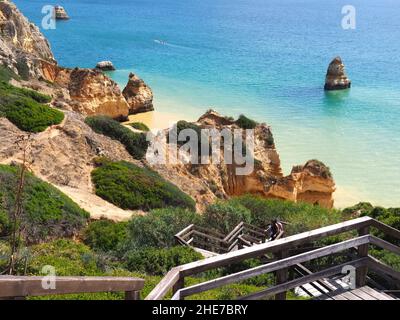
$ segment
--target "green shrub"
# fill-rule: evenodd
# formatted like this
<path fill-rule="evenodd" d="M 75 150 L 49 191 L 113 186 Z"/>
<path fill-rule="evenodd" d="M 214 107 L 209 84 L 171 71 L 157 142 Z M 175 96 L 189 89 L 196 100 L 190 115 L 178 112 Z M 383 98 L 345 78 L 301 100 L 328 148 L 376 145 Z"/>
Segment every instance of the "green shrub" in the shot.
<path fill-rule="evenodd" d="M 149 127 L 143 123 L 141 122 L 132 122 L 134 123 L 130 123 L 129 125 L 134 128 L 138 130 L 140 130 L 146 132 L 150 131 Z"/>
<path fill-rule="evenodd" d="M 92 171 L 92 180 L 95 186 L 95 191 L 97 195 L 123 209 L 136 209 L 149 210 L 155 208 L 161 208 L 171 206 L 184 207 L 194 209 L 195 203 L 193 199 L 181 191 L 174 185 L 167 181 L 154 171 L 147 168 L 141 168 L 131 163 L 125 162 L 109 162 L 105 161 L 102 166 L 97 168 Z"/>
<path fill-rule="evenodd" d="M 240 128 L 245 129 L 253 129 L 257 126 L 257 122 L 248 118 L 242 114 L 242 115 L 238 116 L 240 117 L 236 120 L 236 123 Z"/>
<path fill-rule="evenodd" d="M 224 202 L 220 201 L 207 207 L 203 215 L 203 222 L 207 228 L 209 227 L 224 234 L 226 234 L 233 230 L 234 227 L 242 221 L 249 223 L 251 222 L 251 212 L 242 205 L 229 202 Z"/>
<path fill-rule="evenodd" d="M 92 249 L 105 252 L 118 250 L 121 244 L 125 242 L 127 234 L 127 222 L 114 222 L 110 220 L 102 219 L 103 220 L 94 221 L 90 223 L 84 231 L 83 236 L 84 243 L 92 248 Z"/>
<path fill-rule="evenodd" d="M 343 221 L 343 216 L 339 211 L 332 209 L 326 209 L 319 206 L 315 206 L 304 202 L 296 203 L 289 201 L 270 199 L 266 199 L 261 197 L 250 195 L 243 195 L 245 196 L 236 197 L 228 201 L 231 203 L 242 205 L 250 211 L 252 224 L 266 229 L 271 220 L 276 218 L 289 223 L 289 225 L 285 226 L 285 236 L 295 234 L 333 224 Z"/>
<path fill-rule="evenodd" d="M 174 235 L 186 227 L 191 224 L 199 224 L 201 220 L 201 216 L 191 211 L 180 208 L 167 208 L 165 209 L 161 209 L 153 210 L 146 215 L 133 217 L 128 226 L 128 239 L 125 246 L 127 250 L 132 249 L 137 249 L 147 247 L 159 247 L 166 248 L 175 245 Z"/>
<path fill-rule="evenodd" d="M 8 82 L 12 79 L 14 79 L 19 80 L 19 76 L 14 72 L 10 69 L 2 65 L 0 65 L 0 82 Z"/>
<path fill-rule="evenodd" d="M 30 247 L 30 253 L 31 257 L 28 266 L 28 274 L 35 275 L 41 274 L 43 267 L 47 265 L 54 266 L 57 276 L 68 276 L 72 275 L 79 276 L 92 276 L 97 275 L 100 271 L 97 265 L 97 257 L 86 245 L 74 242 L 73 240 L 59 239 L 54 241 L 37 245 Z"/>
<path fill-rule="evenodd" d="M 4 82 L 0 82 L 0 116 L 4 116 L 21 130 L 31 132 L 40 132 L 45 130 L 48 126 L 61 123 L 65 114 L 42 103 L 47 103 L 52 99 L 49 97 L 34 91 L 25 89 L 17 88 Z"/>
<path fill-rule="evenodd" d="M 85 224 L 89 216 L 87 212 L 83 210 L 69 198 L 54 187 L 29 173 L 26 174 L 23 198 L 23 215 L 22 220 L 25 237 L 28 243 L 33 243 L 56 237 L 67 237 L 75 235 Z M 7 212 L 8 216 L 14 210 L 15 204 L 15 192 L 18 179 L 19 167 L 0 165 L 0 195 L 2 195 L 0 202 L 0 212 Z"/>
<path fill-rule="evenodd" d="M 184 264 L 199 260 L 203 258 L 201 254 L 188 247 L 179 246 L 166 249 L 152 248 L 148 248 L 137 250 L 127 252 L 124 258 L 126 262 L 126 268 L 131 271 L 143 272 L 152 275 L 165 275 L 171 268 Z"/>
<path fill-rule="evenodd" d="M 98 115 L 85 118 L 86 125 L 87 124 L 96 132 L 107 136 L 122 143 L 125 147 L 128 152 L 136 159 L 142 159 L 145 155 L 148 147 L 148 143 L 146 139 L 146 135 L 142 133 L 136 133 L 122 125 L 117 121 L 107 116 Z"/>
<path fill-rule="evenodd" d="M 361 202 L 354 206 L 347 208 L 343 209 L 343 212 L 348 215 L 355 216 L 368 216 L 373 218 L 396 229 L 400 230 L 400 208 L 392 208 L 374 207 L 369 203 Z M 382 232 L 376 230 L 372 230 L 373 234 L 387 241 L 391 242 L 395 244 L 400 245 L 400 241 L 392 237 L 386 235 Z"/>

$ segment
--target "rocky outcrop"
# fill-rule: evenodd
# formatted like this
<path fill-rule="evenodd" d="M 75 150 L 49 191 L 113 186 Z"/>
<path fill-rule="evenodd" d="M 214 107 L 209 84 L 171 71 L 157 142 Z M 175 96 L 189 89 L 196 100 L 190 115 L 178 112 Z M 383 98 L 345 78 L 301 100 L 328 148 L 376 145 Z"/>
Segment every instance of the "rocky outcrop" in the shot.
<path fill-rule="evenodd" d="M 100 114 L 109 116 L 115 119 L 122 120 L 127 119 L 129 107 L 117 84 L 100 71 L 93 69 L 78 69 L 80 68 L 70 69 L 57 67 L 53 72 L 49 72 L 52 76 L 51 81 L 61 87 L 66 89 L 57 97 L 55 97 L 54 104 L 59 107 L 76 111 L 84 115 L 91 115 Z"/>
<path fill-rule="evenodd" d="M 292 171 L 290 175 L 281 179 L 277 179 L 268 189 L 268 197 L 294 201 L 296 202 L 301 201 L 310 203 L 315 205 L 319 205 L 326 208 L 332 208 L 334 203 L 332 196 L 336 189 L 334 180 L 328 168 L 322 162 L 315 160 L 310 160 L 304 165 L 293 167 Z"/>
<path fill-rule="evenodd" d="M 115 71 L 116 69 L 111 61 L 102 61 L 97 63 L 96 68 L 97 69 L 104 71 Z"/>
<path fill-rule="evenodd" d="M 39 78 L 43 77 L 41 66 L 41 61 L 45 61 L 49 63 L 56 63 L 48 42 L 36 26 L 28 21 L 20 12 L 13 3 L 6 0 L 0 2 L 0 64 L 5 65 L 13 71 L 23 79 L 35 78 Z"/>
<path fill-rule="evenodd" d="M 351 87 L 351 82 L 347 75 L 345 71 L 345 67 L 340 57 L 335 57 L 329 65 L 326 76 L 325 85 L 324 89 L 327 90 L 338 90 L 347 89 Z"/>
<path fill-rule="evenodd" d="M 246 194 L 256 194 L 264 197 L 294 201 L 303 201 L 329 208 L 333 207 L 333 193 L 335 189 L 335 183 L 326 166 L 317 160 L 308 161 L 304 166 L 295 166 L 289 176 L 283 176 L 279 156 L 274 144 L 271 128 L 264 124 L 258 124 L 255 129 L 254 134 L 255 139 L 254 144 L 254 168 L 252 172 L 246 175 L 238 175 L 235 169 L 241 166 L 234 164 L 227 164 L 223 162 L 199 165 L 178 163 L 156 164 L 152 163 L 152 159 L 156 143 L 153 142 L 148 150 L 147 158 L 152 164 L 153 168 L 166 178 L 174 183 L 196 200 L 200 210 L 217 199 Z M 194 124 L 204 129 L 215 128 L 219 130 L 226 129 L 234 130 L 239 128 L 231 118 L 221 116 L 211 109 Z M 164 136 L 169 132 L 165 130 L 154 140 L 159 144 L 157 148 L 160 153 L 160 144 L 164 143 L 161 152 L 167 150 L 168 145 Z M 183 153 L 181 159 L 188 158 Z M 223 148 L 221 148 L 222 155 L 223 159 Z"/>
<path fill-rule="evenodd" d="M 75 201 L 89 212 L 94 219 L 103 216 L 117 220 L 130 218 L 132 212 L 120 209 L 95 196 L 91 181 L 90 173 L 94 169 L 93 158 L 103 156 L 117 161 L 123 160 L 132 162 L 139 166 L 143 166 L 140 162 L 132 158 L 122 144 L 103 135 L 95 133 L 91 128 L 84 123 L 84 117 L 74 112 L 66 112 L 64 121 L 59 125 L 50 127 L 43 132 L 31 135 L 29 157 L 35 160 L 30 166 L 34 174 L 46 181 L 51 183 L 71 197 Z M 22 156 L 21 151 L 15 143 L 20 136 L 27 134 L 21 131 L 5 118 L 0 118 L 0 135 L 2 139 L 0 146 L 0 163 L 7 164 L 14 162 L 21 162 Z"/>
<path fill-rule="evenodd" d="M 27 87 L 41 91 L 54 97 L 54 105 L 63 109 L 77 111 L 84 115 L 102 114 L 123 120 L 127 118 L 129 111 L 129 107 L 117 84 L 108 77 L 98 70 L 84 69 L 77 68 L 73 69 L 64 68 L 57 65 L 48 42 L 36 26 L 29 22 L 10 1 L 0 1 L 0 63 L 13 71 L 23 79 L 17 85 Z"/>
<path fill-rule="evenodd" d="M 54 7 L 54 11 L 55 19 L 58 20 L 66 20 L 70 19 L 65 9 L 61 6 L 56 6 Z"/>
<path fill-rule="evenodd" d="M 153 103 L 153 94 L 151 88 L 141 79 L 137 75 L 130 73 L 128 82 L 122 93 L 126 100 L 129 106 L 129 113 L 133 114 L 150 111 L 154 110 Z"/>

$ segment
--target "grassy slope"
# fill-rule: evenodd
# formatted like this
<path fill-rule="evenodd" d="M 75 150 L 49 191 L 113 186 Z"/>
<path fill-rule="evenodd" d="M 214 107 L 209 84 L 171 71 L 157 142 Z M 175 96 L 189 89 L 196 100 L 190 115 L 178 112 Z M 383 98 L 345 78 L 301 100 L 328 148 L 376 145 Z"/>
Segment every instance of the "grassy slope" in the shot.
<path fill-rule="evenodd" d="M 75 234 L 84 226 L 89 216 L 87 212 L 83 210 L 69 198 L 54 187 L 29 173 L 26 177 L 23 199 L 24 214 L 23 221 L 25 231 L 28 242 L 39 242 L 50 238 L 68 236 Z M 0 217 L 0 225 L 4 226 L 0 228 L 5 232 L 9 227 L 8 214 L 14 211 L 15 201 L 15 193 L 17 182 L 18 167 L 0 165 Z"/>
<path fill-rule="evenodd" d="M 34 91 L 15 87 L 3 81 L 0 81 L 0 117 L 5 117 L 9 120 L 21 130 L 34 133 L 44 131 L 48 126 L 61 123 L 64 117 L 63 113 L 44 104 L 50 102 L 51 98 L 47 96 Z M 3 72 L 1 78 L 7 79 L 7 75 Z"/>

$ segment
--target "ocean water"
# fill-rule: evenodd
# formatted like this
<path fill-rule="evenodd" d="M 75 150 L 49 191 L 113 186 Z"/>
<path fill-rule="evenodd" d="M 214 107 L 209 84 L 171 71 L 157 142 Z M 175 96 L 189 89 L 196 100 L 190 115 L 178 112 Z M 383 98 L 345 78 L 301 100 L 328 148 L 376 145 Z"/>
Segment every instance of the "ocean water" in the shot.
<path fill-rule="evenodd" d="M 331 169 L 337 184 L 336 205 L 340 207 L 362 201 L 385 206 L 400 206 L 400 4 L 398 0 L 194 0 L 59 0 L 71 16 L 71 20 L 57 23 L 56 30 L 42 30 L 49 40 L 56 57 L 61 65 L 72 67 L 94 67 L 99 60 L 112 60 L 119 70 L 110 74 L 122 87 L 126 82 L 129 71 L 137 72 L 153 89 L 155 96 L 155 108 L 161 112 L 178 113 L 183 117 L 194 119 L 211 107 L 224 114 L 234 116 L 243 113 L 254 119 L 271 125 L 285 173 L 289 173 L 292 166 L 316 158 L 326 163 Z M 326 69 L 331 59 L 338 55 L 342 57 L 353 85 L 350 90 L 326 93 L 323 88 Z M 35 0 L 15 0 L 16 4 L 27 17 L 39 26 L 43 16 L 41 9 L 49 1 Z M 341 27 L 342 9 L 349 1 L 356 9 L 356 30 L 345 30 Z"/>

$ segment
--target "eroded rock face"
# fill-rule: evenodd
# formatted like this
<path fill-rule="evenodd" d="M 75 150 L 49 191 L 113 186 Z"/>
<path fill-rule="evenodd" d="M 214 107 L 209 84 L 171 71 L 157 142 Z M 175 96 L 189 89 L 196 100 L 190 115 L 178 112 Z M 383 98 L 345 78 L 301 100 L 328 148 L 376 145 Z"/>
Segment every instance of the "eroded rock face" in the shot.
<path fill-rule="evenodd" d="M 102 61 L 97 63 L 96 68 L 97 69 L 104 71 L 112 71 L 116 70 L 112 62 L 110 61 Z"/>
<path fill-rule="evenodd" d="M 67 90 L 54 100 L 55 105 L 76 111 L 84 115 L 106 115 L 119 120 L 126 120 L 129 112 L 129 107 L 117 84 L 99 70 L 91 69 L 78 69 L 80 68 L 70 69 L 57 67 L 55 70 L 46 72 L 52 76 L 51 81 L 61 87 Z"/>
<path fill-rule="evenodd" d="M 69 18 L 69 17 L 64 7 L 60 6 L 55 6 L 54 9 L 55 18 L 58 20 L 68 20 Z"/>
<path fill-rule="evenodd" d="M 48 42 L 36 26 L 28 21 L 20 12 L 13 3 L 7 1 L 0 1 L 0 64 L 4 65 L 11 69 L 23 79 L 36 78 L 41 78 L 43 75 L 41 71 L 41 59 L 50 63 L 56 63 Z"/>
<path fill-rule="evenodd" d="M 310 160 L 304 165 L 294 166 L 290 175 L 277 180 L 275 183 L 271 185 L 268 191 L 268 195 L 274 198 L 296 201 L 302 201 L 328 208 L 332 208 L 334 203 L 332 195 L 336 190 L 334 181 L 328 167 L 325 166 L 322 162 L 315 160 Z"/>
<path fill-rule="evenodd" d="M 333 207 L 333 199 L 332 195 L 335 190 L 335 184 L 326 166 L 317 160 L 308 161 L 304 166 L 295 166 L 289 176 L 283 176 L 278 152 L 275 147 L 271 128 L 264 124 L 257 124 L 254 133 L 255 138 L 254 155 L 255 160 L 253 172 L 246 175 L 238 175 L 236 169 L 241 166 L 234 164 L 226 164 L 222 162 L 215 164 L 196 165 L 179 163 L 175 164 L 152 164 L 153 168 L 166 178 L 174 183 L 196 200 L 199 210 L 204 209 L 206 205 L 212 203 L 218 198 L 222 199 L 245 194 L 253 194 L 262 196 L 266 198 L 272 198 L 295 201 L 303 201 L 329 208 Z M 229 130 L 240 129 L 232 119 L 220 115 L 214 111 L 210 110 L 199 119 L 195 124 L 203 128 L 231 129 Z M 166 130 L 157 137 L 157 142 L 162 144 L 161 153 L 168 147 L 165 137 L 168 131 Z M 151 162 L 154 151 L 155 144 L 151 144 L 146 158 Z"/>
<path fill-rule="evenodd" d="M 28 158 L 35 161 L 29 166 L 35 175 L 57 187 L 90 213 L 92 218 L 106 217 L 115 220 L 124 220 L 129 219 L 133 212 L 118 208 L 96 196 L 92 186 L 90 174 L 95 167 L 93 161 L 95 157 L 103 156 L 117 161 L 122 160 L 131 162 L 143 167 L 142 163 L 132 158 L 122 144 L 103 135 L 95 133 L 91 128 L 84 123 L 84 117 L 74 112 L 66 112 L 64 121 L 59 125 L 53 126 L 42 132 L 31 136 L 31 149 Z M 22 155 L 20 148 L 15 143 L 20 135 L 27 135 L 4 118 L 0 118 L 0 135 L 2 139 L 0 146 L 0 163 L 9 164 L 13 162 L 21 163 Z"/>
<path fill-rule="evenodd" d="M 150 111 L 154 110 L 153 103 L 153 94 L 151 88 L 141 79 L 137 75 L 130 73 L 128 82 L 122 93 L 126 100 L 129 106 L 129 113 L 133 114 Z"/>
<path fill-rule="evenodd" d="M 351 87 L 351 82 L 350 80 L 347 76 L 345 69 L 345 67 L 340 57 L 335 57 L 329 65 L 326 76 L 325 85 L 325 90 L 340 90 L 347 89 Z"/>

